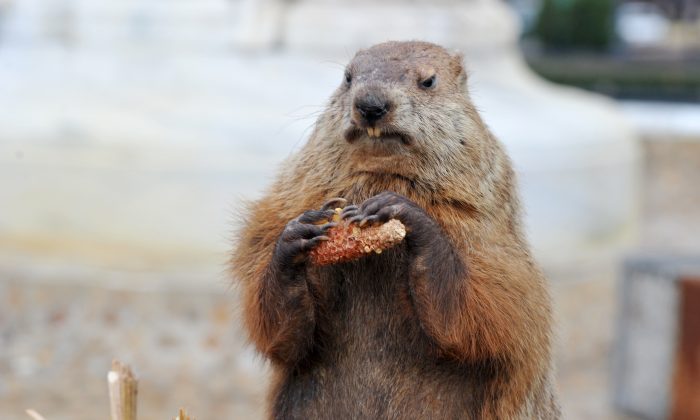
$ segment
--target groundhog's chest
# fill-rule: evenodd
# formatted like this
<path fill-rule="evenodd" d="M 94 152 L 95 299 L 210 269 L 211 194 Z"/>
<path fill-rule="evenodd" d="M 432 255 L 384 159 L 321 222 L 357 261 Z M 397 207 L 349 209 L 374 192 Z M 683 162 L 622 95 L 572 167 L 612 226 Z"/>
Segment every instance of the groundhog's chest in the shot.
<path fill-rule="evenodd" d="M 421 328 L 413 307 L 409 281 L 410 256 L 405 252 L 404 247 L 400 246 L 379 255 L 372 255 L 348 264 L 342 264 L 320 272 L 321 281 L 329 283 L 332 294 L 319 325 L 323 332 L 320 343 L 324 347 L 317 350 L 322 359 L 329 359 L 336 363 L 348 362 L 353 363 L 377 363 L 400 357 L 404 358 L 416 355 L 427 356 L 431 345 Z M 407 343 L 413 348 L 408 350 Z"/>
<path fill-rule="evenodd" d="M 317 317 L 317 341 L 309 359 L 287 377 L 277 395 L 275 409 L 280 417 L 305 418 L 342 418 L 352 412 L 352 418 L 423 418 L 427 415 L 446 414 L 441 418 L 461 418 L 475 407 L 474 385 L 475 379 L 470 368 L 441 359 L 430 339 L 423 331 L 414 310 L 409 285 L 409 258 L 402 246 L 381 255 L 373 255 L 362 260 L 325 269 L 317 280 L 331 286 L 328 304 Z"/>

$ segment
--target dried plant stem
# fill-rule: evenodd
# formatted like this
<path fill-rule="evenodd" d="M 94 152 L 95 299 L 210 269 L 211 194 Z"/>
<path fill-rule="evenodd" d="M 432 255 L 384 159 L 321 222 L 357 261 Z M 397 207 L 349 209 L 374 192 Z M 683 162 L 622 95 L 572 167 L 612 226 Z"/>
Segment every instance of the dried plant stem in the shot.
<path fill-rule="evenodd" d="M 112 362 L 112 367 L 108 374 L 108 381 L 110 405 L 111 420 L 136 420 L 137 406 L 137 398 L 138 382 L 128 365 L 123 364 L 116 360 Z"/>
<path fill-rule="evenodd" d="M 29 409 L 25 410 L 26 414 L 32 418 L 34 420 L 45 420 L 45 418 L 40 414 L 34 410 L 32 409 Z"/>
<path fill-rule="evenodd" d="M 194 420 L 194 419 L 187 415 L 185 411 L 181 408 L 177 417 L 174 418 L 174 420 Z"/>

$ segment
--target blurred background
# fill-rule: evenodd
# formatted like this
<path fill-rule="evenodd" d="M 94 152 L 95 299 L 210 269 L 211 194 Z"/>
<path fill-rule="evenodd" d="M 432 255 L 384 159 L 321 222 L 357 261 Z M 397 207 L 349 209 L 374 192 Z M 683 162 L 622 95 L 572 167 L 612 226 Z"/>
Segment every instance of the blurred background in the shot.
<path fill-rule="evenodd" d="M 379 3 L 363 0 L 0 0 L 0 418 L 24 420 L 26 408 L 34 408 L 49 420 L 106 418 L 108 412 L 106 374 L 113 357 L 131 364 L 140 381 L 139 413 L 146 419 L 170 417 L 182 405 L 198 418 L 262 418 L 266 365 L 246 346 L 237 319 L 237 296 L 225 267 L 239 209 L 244 201 L 260 196 L 283 159 L 302 145 L 327 98 L 341 81 L 345 64 L 356 50 L 387 39 L 423 39 L 465 52 L 472 99 L 514 160 L 526 210 L 527 233 L 552 285 L 558 320 L 558 379 L 565 419 L 700 418 L 700 292 L 700 15 L 699 0 L 390 0 Z"/>

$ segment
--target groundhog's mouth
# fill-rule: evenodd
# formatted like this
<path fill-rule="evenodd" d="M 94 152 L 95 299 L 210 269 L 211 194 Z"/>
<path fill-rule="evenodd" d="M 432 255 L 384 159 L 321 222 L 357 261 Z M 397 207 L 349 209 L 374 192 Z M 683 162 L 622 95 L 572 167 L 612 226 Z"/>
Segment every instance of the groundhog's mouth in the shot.
<path fill-rule="evenodd" d="M 411 145 L 413 142 L 411 137 L 405 133 L 393 130 L 385 129 L 378 127 L 369 127 L 362 129 L 354 125 L 345 130 L 344 134 L 346 141 L 352 143 L 363 137 L 368 139 L 371 141 L 381 142 L 388 141 L 398 141 L 405 145 Z"/>

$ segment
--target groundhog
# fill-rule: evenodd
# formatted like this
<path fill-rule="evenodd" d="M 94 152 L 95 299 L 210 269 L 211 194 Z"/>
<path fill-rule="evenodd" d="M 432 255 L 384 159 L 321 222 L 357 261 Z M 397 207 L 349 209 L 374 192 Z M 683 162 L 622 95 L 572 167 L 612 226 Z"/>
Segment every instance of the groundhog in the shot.
<path fill-rule="evenodd" d="M 342 81 L 318 120 L 308 142 L 285 162 L 271 189 L 248 208 L 232 259 L 233 274 L 241 289 L 243 319 L 252 343 L 271 363 L 273 377 L 269 397 L 269 418 L 283 419 L 552 419 L 560 417 L 552 381 L 552 315 L 546 281 L 531 255 L 520 225 L 520 210 L 512 166 L 503 149 L 481 119 L 468 95 L 467 77 L 461 56 L 436 45 L 423 42 L 386 42 L 358 52 L 347 67 Z M 335 265 L 319 266 L 309 263 L 308 252 L 325 239 L 335 207 L 343 207 L 342 217 L 363 225 L 397 219 L 406 226 L 406 239 L 391 250 Z"/>

